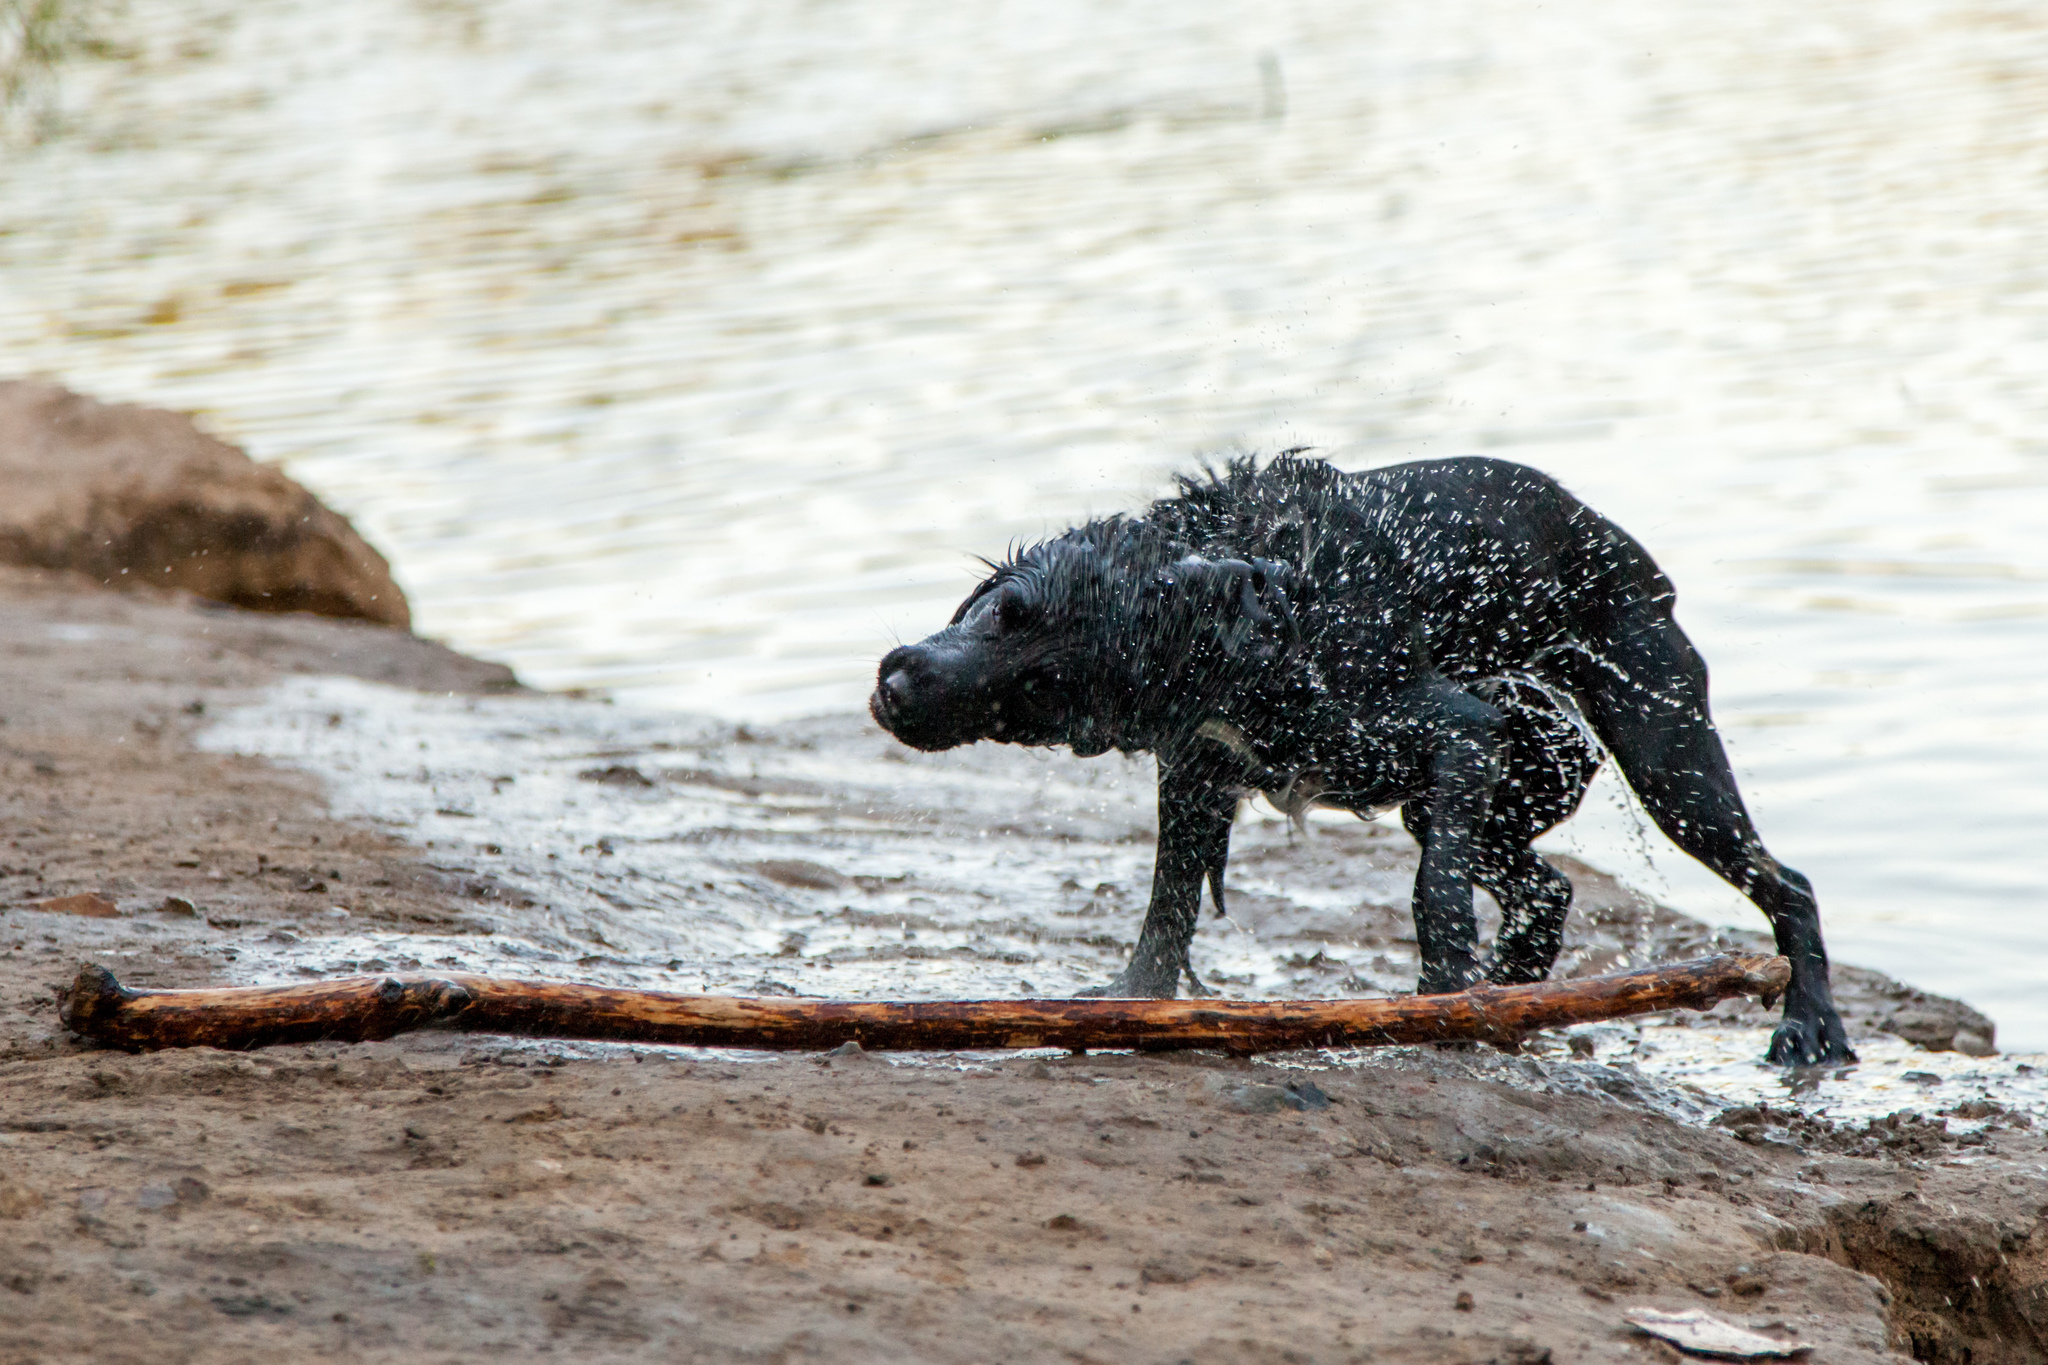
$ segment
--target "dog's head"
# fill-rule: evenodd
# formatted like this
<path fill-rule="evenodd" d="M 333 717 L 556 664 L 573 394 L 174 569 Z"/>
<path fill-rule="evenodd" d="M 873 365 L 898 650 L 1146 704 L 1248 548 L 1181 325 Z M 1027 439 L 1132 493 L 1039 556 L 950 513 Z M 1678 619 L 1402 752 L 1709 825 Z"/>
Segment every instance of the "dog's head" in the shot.
<path fill-rule="evenodd" d="M 936 751 L 983 739 L 1034 745 L 1068 744 L 1080 755 L 1148 747 L 1184 712 L 1192 716 L 1252 673 L 1285 661 L 1299 641 L 1287 590 L 1293 570 L 1276 561 L 1202 558 L 1113 526 L 1091 527 L 1033 547 L 1000 566 L 966 598 L 947 627 L 919 643 L 894 649 L 881 662 L 869 709 L 879 724 L 911 747 Z"/>

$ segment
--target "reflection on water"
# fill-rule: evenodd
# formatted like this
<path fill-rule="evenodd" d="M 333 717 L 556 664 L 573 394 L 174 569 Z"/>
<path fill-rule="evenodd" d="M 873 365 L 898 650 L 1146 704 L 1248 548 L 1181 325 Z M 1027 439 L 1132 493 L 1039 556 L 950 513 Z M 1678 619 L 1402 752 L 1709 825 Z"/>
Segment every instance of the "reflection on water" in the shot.
<path fill-rule="evenodd" d="M 370 0 L 349 6 L 134 0 L 117 33 L 128 54 L 72 73 L 69 133 L 0 167 L 0 337 L 11 369 L 49 371 L 92 393 L 185 407 L 322 491 L 392 555 L 426 629 L 550 684 L 599 684 L 730 717 L 852 708 L 877 654 L 943 620 L 979 553 L 1151 495 L 1194 452 L 1312 443 L 1348 466 L 1478 450 L 1539 464 L 1637 533 L 1670 570 L 1715 673 L 1718 709 L 1766 836 L 1820 886 L 1837 954 L 1978 1002 L 2016 1045 L 2048 1046 L 2048 1007 L 2037 1000 L 2048 735 L 2041 671 L 2048 587 L 2043 220 L 2048 191 L 2048 20 L 2019 3 L 1611 4 L 1540 8 L 1483 0 L 1365 9 L 1297 4 L 947 5 Z M 1638 832 L 1609 798 L 1558 838 L 1705 915 L 1750 924 L 1754 912 Z"/>

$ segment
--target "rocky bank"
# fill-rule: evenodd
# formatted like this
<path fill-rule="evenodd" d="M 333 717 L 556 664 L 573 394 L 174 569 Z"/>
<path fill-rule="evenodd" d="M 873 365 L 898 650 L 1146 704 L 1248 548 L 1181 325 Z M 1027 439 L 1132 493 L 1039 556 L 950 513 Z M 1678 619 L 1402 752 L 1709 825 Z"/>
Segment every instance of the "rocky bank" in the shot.
<path fill-rule="evenodd" d="M 384 559 L 344 519 L 282 473 L 200 430 L 187 415 L 137 405 L 105 404 L 44 381 L 0 381 L 0 563 L 80 573 L 113 588 L 146 583 L 257 611 L 300 612 L 407 628 L 410 610 Z"/>

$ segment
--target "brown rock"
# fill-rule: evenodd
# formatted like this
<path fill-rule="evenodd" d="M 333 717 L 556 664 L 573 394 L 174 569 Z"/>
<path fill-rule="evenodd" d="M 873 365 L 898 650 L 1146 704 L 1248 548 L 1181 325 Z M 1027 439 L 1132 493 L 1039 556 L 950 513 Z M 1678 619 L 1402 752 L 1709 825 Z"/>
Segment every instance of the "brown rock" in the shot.
<path fill-rule="evenodd" d="M 771 859 L 754 864 L 755 870 L 779 884 L 800 889 L 833 890 L 842 889 L 853 884 L 851 879 L 829 867 L 814 862 L 797 859 Z"/>
<path fill-rule="evenodd" d="M 1965 1004 L 1917 993 L 1915 998 L 1880 1024 L 1882 1029 L 1928 1051 L 1954 1051 L 1973 1056 L 1992 1055 L 1995 1051 L 1995 1026 L 1992 1021 Z"/>
<path fill-rule="evenodd" d="M 28 908 L 35 911 L 95 918 L 118 918 L 118 909 L 113 901 L 92 893 L 80 893 L 31 903 Z"/>
<path fill-rule="evenodd" d="M 1171 1254 L 1144 1262 L 1140 1277 L 1142 1282 L 1148 1284 L 1182 1284 L 1191 1282 L 1200 1276 L 1202 1270 L 1185 1256 Z"/>
<path fill-rule="evenodd" d="M 17 1220 L 25 1218 L 44 1204 L 43 1196 L 36 1190 L 6 1177 L 0 1177 L 0 1219 Z"/>
<path fill-rule="evenodd" d="M 0 562 L 82 572 L 115 587 L 142 581 L 257 611 L 312 613 L 410 628 L 409 608 L 384 559 L 346 521 L 285 475 L 202 432 L 184 415 L 135 405 L 106 405 L 43 381 L 0 381 Z"/>

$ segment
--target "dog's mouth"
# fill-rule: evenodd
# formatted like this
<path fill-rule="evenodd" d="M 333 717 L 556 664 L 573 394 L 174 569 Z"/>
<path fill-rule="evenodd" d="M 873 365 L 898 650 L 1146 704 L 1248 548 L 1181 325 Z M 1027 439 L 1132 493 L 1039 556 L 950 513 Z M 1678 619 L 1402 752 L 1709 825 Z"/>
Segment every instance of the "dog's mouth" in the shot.
<path fill-rule="evenodd" d="M 876 687 L 869 700 L 869 712 L 878 725 L 907 746 L 926 752 L 937 752 L 955 747 L 979 737 L 935 723 L 928 710 L 910 705 L 884 683 Z"/>
<path fill-rule="evenodd" d="M 901 721 L 899 715 L 900 704 L 883 688 L 878 686 L 869 698 L 868 709 L 871 716 L 882 729 L 901 740 Z"/>

